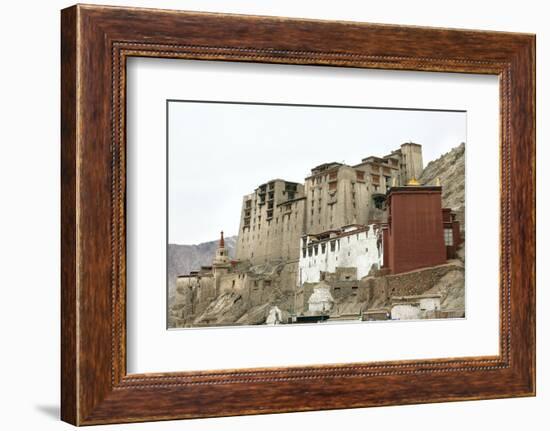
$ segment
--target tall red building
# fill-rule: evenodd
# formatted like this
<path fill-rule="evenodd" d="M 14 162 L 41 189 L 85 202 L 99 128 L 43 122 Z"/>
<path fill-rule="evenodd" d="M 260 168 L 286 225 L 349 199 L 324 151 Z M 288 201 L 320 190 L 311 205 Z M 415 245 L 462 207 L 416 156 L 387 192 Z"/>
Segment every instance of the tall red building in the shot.
<path fill-rule="evenodd" d="M 450 209 L 442 209 L 441 186 L 422 186 L 413 185 L 401 187 L 392 187 L 387 196 L 388 223 L 383 233 L 384 267 L 394 274 L 437 265 L 445 263 L 447 259 L 455 257 L 456 249 L 460 242 L 459 224 Z"/>

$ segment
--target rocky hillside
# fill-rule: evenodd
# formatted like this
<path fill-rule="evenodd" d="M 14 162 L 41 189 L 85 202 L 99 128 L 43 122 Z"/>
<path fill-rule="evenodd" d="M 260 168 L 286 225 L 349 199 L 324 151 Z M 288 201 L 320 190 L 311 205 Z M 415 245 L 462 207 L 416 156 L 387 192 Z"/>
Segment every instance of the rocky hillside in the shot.
<path fill-rule="evenodd" d="M 169 292 L 171 295 L 174 291 L 176 283 L 176 277 L 179 275 L 187 274 L 191 271 L 200 269 L 202 265 L 210 265 L 215 254 L 216 249 L 220 240 L 215 240 L 194 245 L 190 245 L 168 244 L 168 280 Z M 225 237 L 225 245 L 231 258 L 233 258 L 236 246 L 237 236 Z"/>
<path fill-rule="evenodd" d="M 434 185 L 438 177 L 443 188 L 442 194 L 443 206 L 453 209 L 457 214 L 457 218 L 460 222 L 461 226 L 461 230 L 464 230 L 465 186 L 465 144 L 462 143 L 437 159 L 429 163 L 425 168 L 420 179 L 420 184 Z"/>

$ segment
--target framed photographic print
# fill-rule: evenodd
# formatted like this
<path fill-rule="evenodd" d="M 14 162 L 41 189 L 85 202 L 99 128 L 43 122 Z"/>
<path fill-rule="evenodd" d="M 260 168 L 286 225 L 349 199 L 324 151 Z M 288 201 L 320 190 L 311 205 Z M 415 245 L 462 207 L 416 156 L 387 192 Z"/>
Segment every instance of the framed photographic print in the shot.
<path fill-rule="evenodd" d="M 526 396 L 535 394 L 535 53 L 534 35 L 80 5 L 62 11 L 62 420 L 80 425 Z"/>

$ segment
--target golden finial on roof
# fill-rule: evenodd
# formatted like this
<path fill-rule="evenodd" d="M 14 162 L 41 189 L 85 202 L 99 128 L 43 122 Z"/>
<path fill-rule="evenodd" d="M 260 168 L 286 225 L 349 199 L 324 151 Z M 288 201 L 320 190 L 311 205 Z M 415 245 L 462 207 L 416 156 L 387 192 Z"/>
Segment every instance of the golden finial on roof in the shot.
<path fill-rule="evenodd" d="M 436 177 L 436 183 L 435 185 L 439 187 L 440 186 L 441 186 L 440 178 L 438 177 Z"/>
<path fill-rule="evenodd" d="M 414 176 L 408 181 L 407 186 L 420 186 L 420 184 Z"/>
<path fill-rule="evenodd" d="M 394 177 L 392 179 L 392 187 L 396 187 L 397 185 L 397 179 L 398 178 Z"/>

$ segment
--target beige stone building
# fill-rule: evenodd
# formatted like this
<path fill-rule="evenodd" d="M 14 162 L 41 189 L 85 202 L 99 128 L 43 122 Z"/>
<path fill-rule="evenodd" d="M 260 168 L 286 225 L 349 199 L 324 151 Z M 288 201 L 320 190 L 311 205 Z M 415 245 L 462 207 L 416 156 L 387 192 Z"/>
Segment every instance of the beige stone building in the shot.
<path fill-rule="evenodd" d="M 288 260 L 297 260 L 299 255 L 295 244 L 299 244 L 300 238 L 304 230 L 304 215 L 305 205 L 304 186 L 298 183 L 275 179 L 259 186 L 254 192 L 243 197 L 240 226 L 235 257 L 239 260 L 247 260 L 255 264 L 281 259 Z"/>
<path fill-rule="evenodd" d="M 300 255 L 301 239 L 306 234 L 318 234 L 353 224 L 365 225 L 382 221 L 383 213 L 382 208 L 386 195 L 386 191 L 392 186 L 404 185 L 412 178 L 418 178 L 423 171 L 422 146 L 414 143 L 404 143 L 398 149 L 383 157 L 370 156 L 353 166 L 335 162 L 322 164 L 313 168 L 302 184 L 276 179 L 261 185 L 252 193 L 243 197 L 242 207 L 236 253 L 236 259 L 257 264 L 280 260 L 285 261 L 297 261 Z"/>

